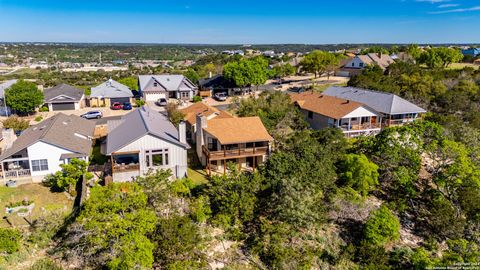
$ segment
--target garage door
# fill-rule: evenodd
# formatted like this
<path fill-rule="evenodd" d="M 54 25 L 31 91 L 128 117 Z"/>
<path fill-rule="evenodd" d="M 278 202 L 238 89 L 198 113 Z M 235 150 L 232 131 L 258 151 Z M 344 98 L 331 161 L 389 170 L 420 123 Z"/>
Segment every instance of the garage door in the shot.
<path fill-rule="evenodd" d="M 118 102 L 122 104 L 126 102 L 130 102 L 130 98 L 126 97 L 124 98 L 111 98 L 111 104 L 116 103 L 114 102 Z"/>
<path fill-rule="evenodd" d="M 69 103 L 52 103 L 52 107 L 53 111 L 70 110 L 75 110 L 75 103 L 73 102 Z"/>
<path fill-rule="evenodd" d="M 163 93 L 146 93 L 145 96 L 145 100 L 148 101 L 156 101 L 161 98 L 165 98 L 165 94 Z"/>

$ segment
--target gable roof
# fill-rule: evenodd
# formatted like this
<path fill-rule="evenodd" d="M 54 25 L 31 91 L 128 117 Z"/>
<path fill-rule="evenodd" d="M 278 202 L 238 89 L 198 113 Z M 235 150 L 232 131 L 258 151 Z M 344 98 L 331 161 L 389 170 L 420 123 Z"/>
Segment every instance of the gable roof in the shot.
<path fill-rule="evenodd" d="M 185 148 L 189 148 L 188 144 L 181 143 L 179 140 L 179 132 L 166 116 L 145 106 L 144 106 L 125 115 L 119 120 L 108 121 L 108 132 L 106 146 L 106 154 L 110 155 L 145 135 L 149 134 Z"/>
<path fill-rule="evenodd" d="M 45 100 L 47 103 L 51 102 L 55 102 L 55 98 L 59 97 L 60 96 L 65 96 L 69 98 L 69 100 L 74 101 L 80 101 L 84 95 L 84 91 L 78 88 L 65 84 L 61 84 L 54 87 L 47 89 L 44 90 L 44 94 Z"/>
<path fill-rule="evenodd" d="M 197 89 L 196 85 L 192 83 L 189 79 L 182 75 L 176 75 L 164 74 L 162 75 L 139 75 L 139 84 L 141 91 L 149 91 L 146 88 L 151 80 L 154 80 L 162 86 L 167 91 L 188 91 Z"/>
<path fill-rule="evenodd" d="M 9 80 L 4 82 L 0 84 L 0 98 L 3 98 L 4 96 L 4 91 L 10 87 L 18 81 L 15 79 L 11 79 L 13 80 Z"/>
<path fill-rule="evenodd" d="M 426 110 L 396 95 L 389 93 L 350 87 L 345 87 L 331 86 L 323 92 L 326 95 L 337 97 L 339 98 L 351 100 L 362 103 L 375 110 L 381 113 L 388 114 L 421 113 L 425 113 Z"/>
<path fill-rule="evenodd" d="M 367 65 L 370 65 L 375 64 L 382 68 L 382 69 L 386 69 L 390 64 L 394 63 L 394 61 L 390 55 L 386 54 L 369 53 L 366 55 L 358 55 L 357 57 L 363 62 Z"/>
<path fill-rule="evenodd" d="M 240 118 L 214 118 L 207 121 L 207 127 L 203 129 L 216 138 L 222 144 L 230 144 L 265 141 L 273 141 L 273 138 L 271 137 L 261 121 L 260 117 L 244 117 Z"/>
<path fill-rule="evenodd" d="M 359 108 L 365 106 L 358 102 L 343 99 L 331 96 L 325 95 L 321 93 L 303 92 L 305 93 L 294 94 L 290 94 L 291 100 L 300 106 L 300 108 L 320 114 L 335 119 L 340 119 Z"/>
<path fill-rule="evenodd" d="M 89 121 L 80 117 L 72 115 L 66 115 L 62 113 L 59 113 L 54 116 L 43 121 L 36 125 L 32 126 L 27 129 L 13 142 L 12 147 L 8 148 L 0 157 L 1 161 L 17 153 L 39 141 L 49 144 L 77 153 L 84 155 L 89 155 L 92 148 L 92 142 L 91 138 L 94 133 L 95 125 L 93 121 Z"/>
<path fill-rule="evenodd" d="M 95 87 L 91 88 L 91 92 L 90 97 L 105 98 L 116 98 L 129 97 L 133 97 L 133 94 L 131 90 L 126 86 L 112 79 L 110 79 L 105 82 Z"/>
<path fill-rule="evenodd" d="M 184 118 L 186 122 L 187 122 L 192 126 L 196 124 L 196 117 L 198 114 L 202 114 L 204 116 L 208 118 L 213 115 L 216 114 L 215 118 L 233 118 L 233 116 L 227 112 L 218 109 L 207 105 L 202 102 L 197 102 L 186 108 L 179 110 L 186 115 L 185 116 Z"/>

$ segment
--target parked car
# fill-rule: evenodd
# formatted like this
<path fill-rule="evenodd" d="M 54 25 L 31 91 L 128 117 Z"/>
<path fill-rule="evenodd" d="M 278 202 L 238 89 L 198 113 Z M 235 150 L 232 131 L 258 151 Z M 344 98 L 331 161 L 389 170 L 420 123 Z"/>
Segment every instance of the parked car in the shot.
<path fill-rule="evenodd" d="M 166 106 L 167 104 L 167 100 L 164 98 L 160 98 L 154 103 L 158 106 Z"/>
<path fill-rule="evenodd" d="M 219 101 L 226 101 L 227 97 L 226 93 L 220 92 L 222 93 L 216 93 L 214 96 L 215 99 Z"/>
<path fill-rule="evenodd" d="M 102 113 L 103 112 L 97 111 L 91 111 L 81 115 L 82 118 L 89 119 L 99 119 L 103 116 Z"/>
<path fill-rule="evenodd" d="M 123 110 L 131 110 L 132 108 L 132 104 L 130 102 L 126 102 L 124 103 L 123 104 Z"/>
<path fill-rule="evenodd" d="M 123 106 L 120 102 L 114 102 L 111 106 L 110 108 L 113 110 L 120 110 L 124 107 Z"/>

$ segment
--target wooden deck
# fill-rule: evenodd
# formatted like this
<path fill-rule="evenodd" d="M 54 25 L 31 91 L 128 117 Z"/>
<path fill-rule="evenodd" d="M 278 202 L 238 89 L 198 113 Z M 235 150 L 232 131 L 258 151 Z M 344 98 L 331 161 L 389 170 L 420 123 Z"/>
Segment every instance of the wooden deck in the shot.
<path fill-rule="evenodd" d="M 241 158 L 268 155 L 268 146 L 263 147 L 245 148 L 241 148 L 230 150 L 212 151 L 208 150 L 204 145 L 202 148 L 204 153 L 210 161 L 222 160 L 229 159 Z"/>

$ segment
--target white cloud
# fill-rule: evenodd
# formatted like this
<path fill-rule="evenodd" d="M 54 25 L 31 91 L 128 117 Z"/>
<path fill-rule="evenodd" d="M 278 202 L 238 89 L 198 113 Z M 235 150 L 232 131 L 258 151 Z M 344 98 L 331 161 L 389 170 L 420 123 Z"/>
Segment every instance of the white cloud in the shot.
<path fill-rule="evenodd" d="M 480 11 L 480 6 L 473 6 L 475 7 L 466 8 L 462 8 L 454 9 L 439 11 L 429 12 L 429 14 L 437 14 L 454 13 L 460 13 L 472 11 Z"/>
<path fill-rule="evenodd" d="M 439 5 L 438 8 L 447 8 L 456 7 L 460 5 L 458 4 L 441 4 L 443 5 Z"/>
<path fill-rule="evenodd" d="M 433 4 L 442 3 L 449 2 L 452 0 L 416 0 L 416 2 L 427 2 Z"/>

